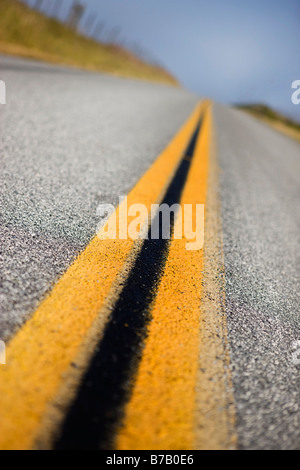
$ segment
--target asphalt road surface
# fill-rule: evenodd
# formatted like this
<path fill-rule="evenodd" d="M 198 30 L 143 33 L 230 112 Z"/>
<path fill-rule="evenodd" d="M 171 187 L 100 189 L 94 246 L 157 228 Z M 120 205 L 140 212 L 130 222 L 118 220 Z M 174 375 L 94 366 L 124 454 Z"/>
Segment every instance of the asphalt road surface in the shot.
<path fill-rule="evenodd" d="M 119 196 L 126 195 L 131 188 L 163 149 L 191 112 L 198 99 L 188 93 L 171 88 L 115 78 L 1 57 L 1 79 L 7 83 L 7 106 L 1 108 L 1 209 L 1 237 L 4 261 L 4 283 L 1 299 L 2 309 L 0 323 L 1 332 L 5 339 L 21 324 L 53 282 L 69 265 L 79 251 L 83 249 L 94 235 L 99 221 L 95 211 L 100 203 L 117 203 Z"/>
<path fill-rule="evenodd" d="M 300 186 L 300 145 L 280 135 L 245 115 L 217 107 L 216 116 L 220 165 L 222 170 L 221 185 L 223 216 L 223 233 L 226 276 L 226 307 L 233 371 L 239 440 L 241 448 L 300 448 L 300 368 L 292 361 L 293 344 L 300 336 L 299 300 Z"/>
<path fill-rule="evenodd" d="M 6 57 L 0 57 L 0 77 L 7 85 L 7 104 L 0 108 L 1 142 L 1 234 L 0 339 L 11 344 L 12 354 L 17 361 L 17 346 L 28 333 L 22 331 L 39 310 L 39 306 L 79 254 L 92 242 L 99 219 L 96 212 L 98 205 L 103 202 L 117 204 L 118 198 L 136 187 L 160 154 L 165 158 L 164 150 L 191 115 L 201 98 L 180 89 L 128 80 Z M 219 386 L 225 375 L 231 384 L 224 386 L 227 403 L 223 426 L 227 437 L 201 445 L 179 415 L 169 426 L 166 417 L 156 416 L 154 393 L 146 393 L 142 374 L 155 374 L 160 365 L 146 363 L 157 354 L 158 362 L 164 360 L 151 343 L 155 333 L 155 320 L 167 307 L 163 296 L 168 287 L 168 269 L 176 287 L 171 296 L 176 301 L 176 294 L 188 279 L 180 278 L 180 264 L 171 247 L 168 256 L 175 259 L 171 267 L 164 261 L 160 286 L 151 299 L 153 318 L 148 339 L 144 337 L 146 347 L 140 367 L 134 390 L 122 402 L 129 402 L 117 448 L 130 448 L 130 438 L 140 426 L 130 407 L 130 399 L 140 414 L 163 424 L 149 432 L 159 434 L 162 448 L 179 449 L 208 447 L 250 449 L 300 449 L 300 364 L 296 354 L 300 337 L 299 295 L 300 209 L 300 145 L 241 112 L 215 103 L 212 108 L 213 128 L 212 136 L 217 161 L 210 171 L 218 176 L 216 195 L 221 204 L 221 223 L 210 238 L 222 240 L 225 278 L 225 304 L 217 300 L 224 315 L 226 333 L 221 341 L 228 354 L 228 363 L 213 387 L 219 414 L 218 397 L 223 396 Z M 84 435 L 72 436 L 68 429 L 80 427 L 81 402 L 89 396 L 86 389 L 95 389 L 94 395 L 106 393 L 96 385 L 97 370 L 89 356 L 90 369 L 82 386 L 66 401 L 75 403 L 70 412 L 69 406 L 56 428 L 56 447 L 79 447 Z M 31 392 L 22 424 L 34 438 L 30 442 L 9 438 L 0 443 L 1 448 L 47 447 L 46 443 L 38 444 L 41 434 L 35 428 L 44 429 L 43 410 L 32 420 L 31 403 L 39 400 L 39 388 Z M 199 189 L 193 181 L 199 174 L 199 187 L 205 183 L 203 160 L 198 162 L 195 147 L 191 152 L 195 154 L 186 191 L 177 195 L 190 202 Z M 199 120 L 199 113 L 175 142 L 173 153 L 190 140 Z M 198 138 L 201 151 L 206 153 L 205 138 L 209 139 L 209 117 L 201 114 L 203 127 Z M 169 332 L 168 318 L 185 306 L 183 297 L 171 306 L 170 313 L 156 322 Z M 191 339 L 186 363 L 195 363 L 195 373 L 205 367 L 197 363 L 195 351 L 199 346 Z M 153 272 L 153 285 L 158 282 L 151 257 L 142 252 L 144 269 Z M 0 366 L 2 385 L 8 368 L 9 380 L 16 381 L 8 353 L 7 365 Z M 185 440 L 178 432 L 176 442 L 164 437 L 164 425 L 166 430 L 182 428 L 182 436 L 192 434 Z M 14 418 L 4 409 L 7 434 L 15 435 Z M 194 323 L 183 327 L 197 338 L 198 313 Z M 218 422 L 214 413 L 208 414 L 208 427 Z M 175 401 L 186 391 L 174 385 Z M 90 447 L 97 447 L 102 434 L 92 437 Z M 189 292 L 187 302 L 191 306 L 197 291 Z M 29 364 L 21 368 L 25 378 L 30 375 Z M 111 308 L 120 315 L 122 309 L 117 301 Z M 120 300 L 130 294 L 128 282 Z M 117 431 L 108 419 L 109 435 Z M 214 175 L 207 179 L 208 193 L 214 179 Z M 40 338 L 43 350 L 48 348 L 46 338 Z M 169 410 L 166 402 L 166 415 L 172 415 L 172 396 Z M 194 288 L 200 292 L 202 283 L 200 277 Z M 103 347 L 103 357 L 115 355 Z M 99 430 L 96 426 L 87 431 L 87 436 Z M 8 409 L 14 394 L 4 403 Z M 183 415 L 189 413 L 182 400 Z M 97 366 L 106 370 L 95 355 Z M 115 246 L 111 252 L 112 261 L 116 255 Z M 203 260 L 193 258 L 191 266 Z M 163 179 L 164 168 L 156 174 Z M 211 331 L 210 342 L 217 341 Z M 146 179 L 142 186 L 151 188 Z M 89 259 L 79 261 L 86 266 Z M 198 389 L 191 381 L 190 389 Z M 211 258 L 216 257 L 211 247 Z M 127 279 L 136 282 L 133 275 Z M 161 336 L 162 344 L 168 340 Z M 135 263 L 133 269 L 141 269 Z"/>

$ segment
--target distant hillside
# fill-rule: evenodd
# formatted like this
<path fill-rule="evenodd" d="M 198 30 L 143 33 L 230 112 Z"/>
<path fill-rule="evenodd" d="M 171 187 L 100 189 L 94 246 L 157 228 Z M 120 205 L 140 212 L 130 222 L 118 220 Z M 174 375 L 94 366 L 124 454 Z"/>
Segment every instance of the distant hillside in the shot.
<path fill-rule="evenodd" d="M 102 44 L 77 33 L 56 20 L 46 17 L 17 0 L 0 0 L 0 53 L 5 53 L 42 60 L 49 62 L 68 65 L 95 71 L 110 73 L 115 75 L 165 83 L 177 85 L 177 80 L 160 67 L 146 63 L 130 52 L 116 45 Z"/>
<path fill-rule="evenodd" d="M 300 141 L 300 124 L 287 117 L 264 104 L 238 104 L 234 107 L 241 109 L 250 113 L 254 116 L 267 123 L 277 130 L 286 134 Z"/>

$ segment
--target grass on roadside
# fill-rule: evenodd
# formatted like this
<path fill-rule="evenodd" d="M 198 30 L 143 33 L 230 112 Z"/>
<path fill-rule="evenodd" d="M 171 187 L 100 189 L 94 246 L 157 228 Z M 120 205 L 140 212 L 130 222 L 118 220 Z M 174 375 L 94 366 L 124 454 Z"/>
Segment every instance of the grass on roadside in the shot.
<path fill-rule="evenodd" d="M 278 112 L 263 104 L 241 104 L 236 106 L 237 108 L 245 111 L 251 114 L 255 117 L 268 124 L 275 129 L 280 132 L 299 141 L 300 141 L 300 124 L 284 116 Z"/>
<path fill-rule="evenodd" d="M 118 46 L 99 43 L 75 32 L 55 19 L 51 19 L 28 7 L 18 0 L 0 0 L 0 53 L 4 53 L 42 60 L 53 63 L 73 66 L 94 71 L 104 72 L 124 77 L 128 77 L 177 85 L 177 81 L 170 74 L 160 67 L 146 63 L 128 51 Z"/>

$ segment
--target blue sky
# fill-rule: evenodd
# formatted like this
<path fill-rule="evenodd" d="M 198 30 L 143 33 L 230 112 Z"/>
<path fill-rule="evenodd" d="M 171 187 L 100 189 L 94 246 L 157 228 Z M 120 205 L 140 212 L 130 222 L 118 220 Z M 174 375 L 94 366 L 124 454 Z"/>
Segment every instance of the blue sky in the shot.
<path fill-rule="evenodd" d="M 175 75 L 185 87 L 201 95 L 205 95 L 225 103 L 246 102 L 264 102 L 300 120 L 300 105 L 296 106 L 291 103 L 291 84 L 293 80 L 300 79 L 300 0 L 137 0 L 82 0 L 88 6 L 86 16 L 94 12 L 106 23 L 106 32 L 113 27 L 121 27 L 120 37 L 130 43 L 138 43 Z M 69 6 L 71 0 L 63 0 L 62 15 Z"/>

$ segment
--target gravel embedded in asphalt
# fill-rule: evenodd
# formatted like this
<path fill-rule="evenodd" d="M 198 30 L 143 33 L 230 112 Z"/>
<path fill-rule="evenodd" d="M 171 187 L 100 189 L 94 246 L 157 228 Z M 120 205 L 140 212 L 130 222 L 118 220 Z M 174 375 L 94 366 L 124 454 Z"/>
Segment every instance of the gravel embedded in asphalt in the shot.
<path fill-rule="evenodd" d="M 0 226 L 2 277 L 0 292 L 1 309 L 0 324 L 0 337 L 7 340 L 34 310 L 43 296 L 95 234 L 97 223 L 96 208 L 100 202 L 118 203 L 118 197 L 126 194 L 161 152 L 190 115 L 198 101 L 197 97 L 180 88 L 165 86 L 118 78 L 2 56 L 0 60 L 0 78 L 7 83 L 7 104 L 0 109 L 1 137 L 1 222 Z"/>
<path fill-rule="evenodd" d="M 223 212 L 223 232 L 226 275 L 226 306 L 236 407 L 239 447 L 243 449 L 300 449 L 300 366 L 293 362 L 293 342 L 300 339 L 299 284 L 300 272 L 300 144 L 280 134 L 243 113 L 220 106 L 215 106 L 216 133 L 221 171 L 221 196 Z"/>

